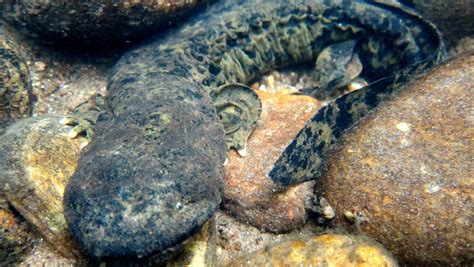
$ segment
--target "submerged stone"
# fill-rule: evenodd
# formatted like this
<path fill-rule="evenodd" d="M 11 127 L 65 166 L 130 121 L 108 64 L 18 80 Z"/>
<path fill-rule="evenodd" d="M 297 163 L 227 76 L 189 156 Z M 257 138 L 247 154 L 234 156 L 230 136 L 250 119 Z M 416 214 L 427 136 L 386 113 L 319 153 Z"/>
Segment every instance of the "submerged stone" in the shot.
<path fill-rule="evenodd" d="M 328 173 L 317 186 L 317 191 L 323 195 L 335 209 L 338 222 L 345 222 L 348 214 L 360 224 L 360 229 L 386 246 L 401 262 L 411 265 L 434 266 L 472 264 L 474 252 L 474 237 L 472 230 L 472 219 L 474 215 L 473 196 L 474 182 L 472 178 L 473 125 L 472 112 L 474 81 L 474 53 L 462 55 L 438 67 L 425 77 L 412 83 L 391 101 L 376 110 L 365 120 L 348 134 L 340 148 L 331 158 Z"/>
<path fill-rule="evenodd" d="M 247 148 L 247 155 L 243 158 L 234 151 L 229 151 L 229 160 L 225 170 L 223 206 L 242 221 L 249 223 L 261 229 L 274 232 L 288 231 L 300 226 L 306 222 L 308 215 L 305 205 L 306 200 L 312 195 L 312 181 L 287 188 L 282 188 L 273 183 L 266 175 L 272 167 L 287 144 L 321 105 L 313 97 L 265 93 L 261 91 L 257 91 L 262 101 L 262 115 L 258 125 L 248 141 Z"/>
<path fill-rule="evenodd" d="M 70 258 L 75 258 L 80 254 L 69 234 L 64 216 L 63 205 L 63 193 L 67 182 L 75 169 L 81 148 L 87 140 L 81 137 L 74 139 L 67 137 L 70 127 L 62 125 L 59 117 L 32 117 L 17 122 L 9 127 L 1 137 L 0 148 L 0 178 L 1 190 L 5 195 L 10 204 L 29 222 L 62 254 Z"/>
<path fill-rule="evenodd" d="M 19 28 L 34 36 L 39 36 L 46 41 L 62 43 L 66 42 L 74 45 L 85 44 L 103 45 L 116 44 L 125 44 L 139 37 L 145 36 L 180 19 L 198 4 L 210 2 L 206 0 L 194 0 L 138 1 L 81 1 L 65 0 L 21 1 L 7 0 L 0 2 L 0 12 L 1 16 Z"/>
<path fill-rule="evenodd" d="M 371 239 L 365 236 L 357 236 L 341 234 L 325 234 L 308 239 L 294 240 L 284 242 L 261 250 L 248 256 L 237 259 L 227 266 L 374 266 L 389 267 L 398 265 L 392 257 L 383 247 Z"/>
<path fill-rule="evenodd" d="M 20 47 L 12 35 L 5 29 L 4 29 L 0 20 L 0 134 L 2 133 L 2 129 L 17 120 L 31 115 L 32 110 L 30 73 L 23 54 Z"/>

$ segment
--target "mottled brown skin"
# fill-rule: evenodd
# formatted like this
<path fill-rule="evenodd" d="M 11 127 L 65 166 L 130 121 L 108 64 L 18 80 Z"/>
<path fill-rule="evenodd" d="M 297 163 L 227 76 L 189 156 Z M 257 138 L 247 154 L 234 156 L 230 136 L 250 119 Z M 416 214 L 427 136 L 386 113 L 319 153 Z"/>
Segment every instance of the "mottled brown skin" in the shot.
<path fill-rule="evenodd" d="M 435 26 L 396 1 L 382 1 L 373 5 L 400 12 L 396 14 L 405 20 L 383 21 L 390 16 L 380 15 L 373 24 L 382 27 L 381 32 L 387 31 L 390 33 L 399 32 L 397 44 L 406 43 L 400 46 L 406 49 L 398 60 L 393 48 L 386 50 L 394 44 L 385 44 L 369 39 L 368 49 L 377 54 L 370 56 L 370 63 L 364 62 L 365 55 L 359 51 L 355 50 L 359 55 L 364 69 L 361 74 L 361 78 L 366 78 L 368 73 L 385 70 L 384 75 L 379 77 L 379 79 L 369 78 L 369 85 L 361 89 L 345 95 L 330 103 L 319 111 L 305 126 L 288 146 L 282 154 L 269 174 L 272 180 L 281 185 L 290 185 L 319 178 L 323 169 L 329 152 L 346 130 L 350 128 L 364 117 L 374 108 L 402 88 L 405 83 L 423 74 L 426 70 L 442 61 L 445 57 L 445 49 L 443 40 Z M 404 60 L 412 61 L 397 70 L 391 69 L 392 63 L 403 64 Z M 400 23 L 407 23 L 406 33 L 400 33 L 401 27 Z M 376 60 L 378 52 L 383 55 L 383 60 Z M 368 19 L 369 14 L 363 13 L 364 9 L 358 11 Z M 395 36 L 387 37 L 391 40 Z"/>
<path fill-rule="evenodd" d="M 211 1 L 205 0 L 143 0 L 139 1 L 131 0 L 116 1 L 104 0 L 83 0 L 79 1 L 73 0 L 5 0 L 0 2 L 0 16 L 32 36 L 39 36 L 47 42 L 64 43 L 78 47 L 84 44 L 98 46 L 125 45 L 134 40 L 151 34 L 177 21 L 198 5 L 204 6 Z"/>
<path fill-rule="evenodd" d="M 289 1 L 233 1 L 227 0 L 214 5 L 185 26 L 124 55 L 114 68 L 108 88 L 109 117 L 99 118 L 97 136 L 80 159 L 77 172 L 71 179 L 65 196 L 66 213 L 72 233 L 87 252 L 96 257 L 131 257 L 144 256 L 177 247 L 211 216 L 220 201 L 221 171 L 226 152 L 224 132 L 211 100 L 222 86 L 235 83 L 246 83 L 269 70 L 315 59 L 319 52 L 332 43 L 355 39 L 358 43 L 355 49 L 360 55 L 364 69 L 362 74 L 370 82 L 395 73 L 408 66 L 426 60 L 422 68 L 418 64 L 411 69 L 421 70 L 438 60 L 443 51 L 443 45 L 435 28 L 410 11 L 396 6 L 358 1 L 293 0 Z M 326 151 L 337 137 L 392 90 L 379 87 L 360 91 L 318 114 L 316 118 L 324 117 L 323 123 L 329 128 L 337 124 L 323 139 Z M 306 158 L 320 159 L 324 155 L 310 146 L 310 150 L 298 155 L 301 160 L 290 162 L 298 164 Z M 287 186 L 296 180 L 286 181 L 280 177 L 273 180 Z M 148 218 L 135 226 L 128 218 Z M 297 181 L 316 178 L 310 174 Z M 345 107 L 339 115 L 334 107 Z M 187 211 L 179 213 L 182 203 Z"/>
<path fill-rule="evenodd" d="M 223 124 L 226 137 L 226 142 L 228 149 L 234 148 L 243 156 L 245 156 L 247 147 L 247 141 L 254 128 L 256 127 L 262 110 L 262 105 L 257 93 L 247 86 L 242 84 L 229 84 L 231 85 L 221 87 L 212 94 L 212 100 L 219 118 Z"/>
<path fill-rule="evenodd" d="M 31 90 L 30 74 L 23 55 L 20 48 L 8 31 L 4 29 L 0 21 L 0 135 L 6 126 L 22 118 L 30 116 L 32 111 Z"/>
<path fill-rule="evenodd" d="M 473 138 L 472 104 L 474 103 L 474 52 L 462 55 L 433 70 L 429 75 L 411 84 L 391 101 L 371 114 L 345 137 L 340 148 L 331 158 L 327 175 L 318 184 L 317 191 L 325 197 L 336 211 L 336 222 L 346 224 L 345 211 L 357 211 L 369 220 L 360 224 L 360 229 L 386 246 L 402 262 L 408 266 L 471 266 L 474 261 L 474 234 L 473 229 L 474 207 L 473 196 L 474 190 L 472 153 L 474 145 Z"/>

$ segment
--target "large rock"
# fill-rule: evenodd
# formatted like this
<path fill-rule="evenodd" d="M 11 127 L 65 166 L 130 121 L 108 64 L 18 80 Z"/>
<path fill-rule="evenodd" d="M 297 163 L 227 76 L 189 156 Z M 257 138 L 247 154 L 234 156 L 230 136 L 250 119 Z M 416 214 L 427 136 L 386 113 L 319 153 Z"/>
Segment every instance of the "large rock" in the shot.
<path fill-rule="evenodd" d="M 362 236 L 356 236 L 340 234 L 324 234 L 308 239 L 294 240 L 283 242 L 274 246 L 263 249 L 246 257 L 243 257 L 235 260 L 227 266 L 375 266 L 385 266 L 383 267 L 397 266 L 396 262 L 384 248 L 369 238 Z"/>
<path fill-rule="evenodd" d="M 12 206 L 21 213 L 24 218 L 28 221 L 59 251 L 67 257 L 74 258 L 80 254 L 71 239 L 64 216 L 63 207 L 63 195 L 66 184 L 75 169 L 81 148 L 88 141 L 81 137 L 74 139 L 68 137 L 69 127 L 61 124 L 59 117 L 32 117 L 20 121 L 10 126 L 1 138 L 0 147 L 0 179 L 1 189 Z"/>
<path fill-rule="evenodd" d="M 174 258 L 166 263 L 166 267 L 179 266 L 187 266 L 191 267 L 204 266 L 208 266 L 214 264 L 210 256 L 215 249 L 215 244 L 210 239 L 211 225 L 211 221 L 204 224 L 200 231 L 189 240 L 183 248 L 181 252 Z"/>
<path fill-rule="evenodd" d="M 4 29 L 0 20 L 0 135 L 2 132 L 2 128 L 21 118 L 27 117 L 31 115 L 32 106 L 31 103 L 31 84 L 29 71 L 23 54 L 20 47 L 10 33 L 5 29 Z"/>
<path fill-rule="evenodd" d="M 288 188 L 282 188 L 273 183 L 266 175 L 271 169 L 285 147 L 293 137 L 304 125 L 307 120 L 312 117 L 321 105 L 318 101 L 312 97 L 265 93 L 261 91 L 257 91 L 262 101 L 262 113 L 258 126 L 249 138 L 247 146 L 247 155 L 243 158 L 234 151 L 229 151 L 229 162 L 225 169 L 224 190 L 224 207 L 241 220 L 264 230 L 275 232 L 287 231 L 300 226 L 307 221 L 308 215 L 305 205 L 306 200 L 312 195 L 312 181 Z"/>
<path fill-rule="evenodd" d="M 206 0 L 175 0 L 153 1 L 149 0 L 143 1 L 130 0 L 122 1 L 88 1 L 58 0 L 28 1 L 7 0 L 0 2 L 0 13 L 3 18 L 34 36 L 40 35 L 43 39 L 54 42 L 66 42 L 73 45 L 90 44 L 111 46 L 109 44 L 125 44 L 136 38 L 145 36 L 162 28 L 181 18 L 198 4 L 210 2 Z"/>
<path fill-rule="evenodd" d="M 327 174 L 318 185 L 318 190 L 336 210 L 338 222 L 345 222 L 344 213 L 349 212 L 356 214 L 359 222 L 369 219 L 360 225 L 362 230 L 382 243 L 404 263 L 427 265 L 457 265 L 474 261 L 474 234 L 472 225 L 474 213 L 473 197 L 474 181 L 472 177 L 473 126 L 472 115 L 474 80 L 474 52 L 460 56 L 435 69 L 427 76 L 411 84 L 390 102 L 379 108 L 347 135 L 338 151 L 332 156 Z"/>

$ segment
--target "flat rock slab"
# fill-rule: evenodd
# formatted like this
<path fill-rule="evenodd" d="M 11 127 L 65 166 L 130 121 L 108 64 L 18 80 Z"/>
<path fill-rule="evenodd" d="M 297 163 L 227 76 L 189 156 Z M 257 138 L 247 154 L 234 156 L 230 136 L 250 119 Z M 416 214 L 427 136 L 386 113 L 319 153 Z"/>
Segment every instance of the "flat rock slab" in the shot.
<path fill-rule="evenodd" d="M 257 91 L 262 101 L 262 114 L 258 125 L 250 137 L 247 146 L 247 156 L 243 157 L 239 156 L 236 151 L 229 151 L 229 162 L 225 169 L 224 202 L 224 207 L 230 211 L 236 217 L 261 229 L 273 232 L 279 232 L 291 230 L 304 224 L 308 218 L 308 214 L 305 208 L 305 202 L 312 194 L 313 183 L 309 182 L 287 188 L 278 187 L 267 175 L 286 146 L 307 121 L 321 106 L 320 102 L 311 97 L 269 93 Z"/>
<path fill-rule="evenodd" d="M 344 213 L 348 211 L 366 217 L 368 221 L 361 224 L 361 229 L 366 233 L 382 243 L 404 263 L 427 265 L 457 265 L 468 262 L 473 263 L 474 248 L 473 219 L 474 213 L 473 196 L 474 182 L 472 178 L 472 151 L 474 151 L 472 109 L 474 98 L 474 53 L 463 54 L 435 69 L 425 77 L 412 83 L 390 102 L 380 107 L 348 134 L 339 150 L 332 157 L 327 176 L 318 185 L 318 190 L 336 210 L 338 222 L 344 222 Z"/>

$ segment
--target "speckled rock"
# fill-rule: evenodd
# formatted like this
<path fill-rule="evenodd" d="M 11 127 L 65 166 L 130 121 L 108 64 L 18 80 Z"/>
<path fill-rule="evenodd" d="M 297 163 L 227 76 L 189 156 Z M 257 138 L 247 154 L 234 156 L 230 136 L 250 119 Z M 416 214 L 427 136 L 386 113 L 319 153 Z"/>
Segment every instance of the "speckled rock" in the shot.
<path fill-rule="evenodd" d="M 473 125 L 472 114 L 474 83 L 474 53 L 460 55 L 460 56 L 435 69 L 427 76 L 411 84 L 390 102 L 374 112 L 351 132 L 344 140 L 340 149 L 333 156 L 326 176 L 318 185 L 318 191 L 323 194 L 336 211 L 337 221 L 344 222 L 344 212 L 358 212 L 358 217 L 368 219 L 359 226 L 363 231 L 385 245 L 401 262 L 428 266 L 470 264 L 474 262 L 474 238 L 473 223 L 474 213 L 473 196 L 474 182 L 472 178 Z"/>
<path fill-rule="evenodd" d="M 32 230 L 23 218 L 14 212 L 9 205 L 2 194 L 0 194 L 0 266 L 6 266 L 15 264 L 23 260 L 28 252 L 30 251 L 34 243 L 34 234 Z"/>
<path fill-rule="evenodd" d="M 448 42 L 453 44 L 460 40 L 461 38 L 469 36 L 474 37 L 474 2 L 471 0 L 456 0 L 452 1 L 440 0 L 406 0 L 409 4 L 413 5 L 415 9 L 421 13 L 421 14 L 435 23 L 442 32 Z"/>
<path fill-rule="evenodd" d="M 1 138 L 0 147 L 0 182 L 3 186 L 2 190 L 11 205 L 28 221 L 59 251 L 65 256 L 73 258 L 80 254 L 77 250 L 69 235 L 66 222 L 63 213 L 63 193 L 67 182 L 75 169 L 80 150 L 86 140 L 81 137 L 70 139 L 67 134 L 70 128 L 59 123 L 60 117 L 32 117 L 20 121 L 10 126 Z"/>
<path fill-rule="evenodd" d="M 0 20 L 0 134 L 2 133 L 2 129 L 8 125 L 21 118 L 30 116 L 32 108 L 31 101 L 31 84 L 29 71 L 22 52 L 16 41 L 6 29 L 4 29 Z"/>
<path fill-rule="evenodd" d="M 257 91 L 262 101 L 262 114 L 257 127 L 252 134 L 247 145 L 247 155 L 243 158 L 234 151 L 229 151 L 229 160 L 225 170 L 224 207 L 241 220 L 264 230 L 275 232 L 287 231 L 299 226 L 306 222 L 308 215 L 305 205 L 305 201 L 312 193 L 312 181 L 288 188 L 281 188 L 274 184 L 266 175 L 271 169 L 274 163 L 278 158 L 287 144 L 304 125 L 307 120 L 322 106 L 318 101 L 311 97 L 268 93 Z"/>
<path fill-rule="evenodd" d="M 53 42 L 66 42 L 73 45 L 85 44 L 104 45 L 108 47 L 112 44 L 125 44 L 137 38 L 145 36 L 167 26 L 181 18 L 197 5 L 209 2 L 208 0 L 152 0 L 138 1 L 134 0 L 118 1 L 101 1 L 45 0 L 41 1 L 21 0 L 6 0 L 0 2 L 0 16 L 24 31 L 34 36 L 40 36 L 45 40 Z"/>
<path fill-rule="evenodd" d="M 369 238 L 364 236 L 357 236 L 338 234 L 325 234 L 308 239 L 287 241 L 274 246 L 266 248 L 262 250 L 243 258 L 237 259 L 227 266 L 382 266 L 386 267 L 393 266 L 397 266 L 396 262 L 384 248 Z"/>

